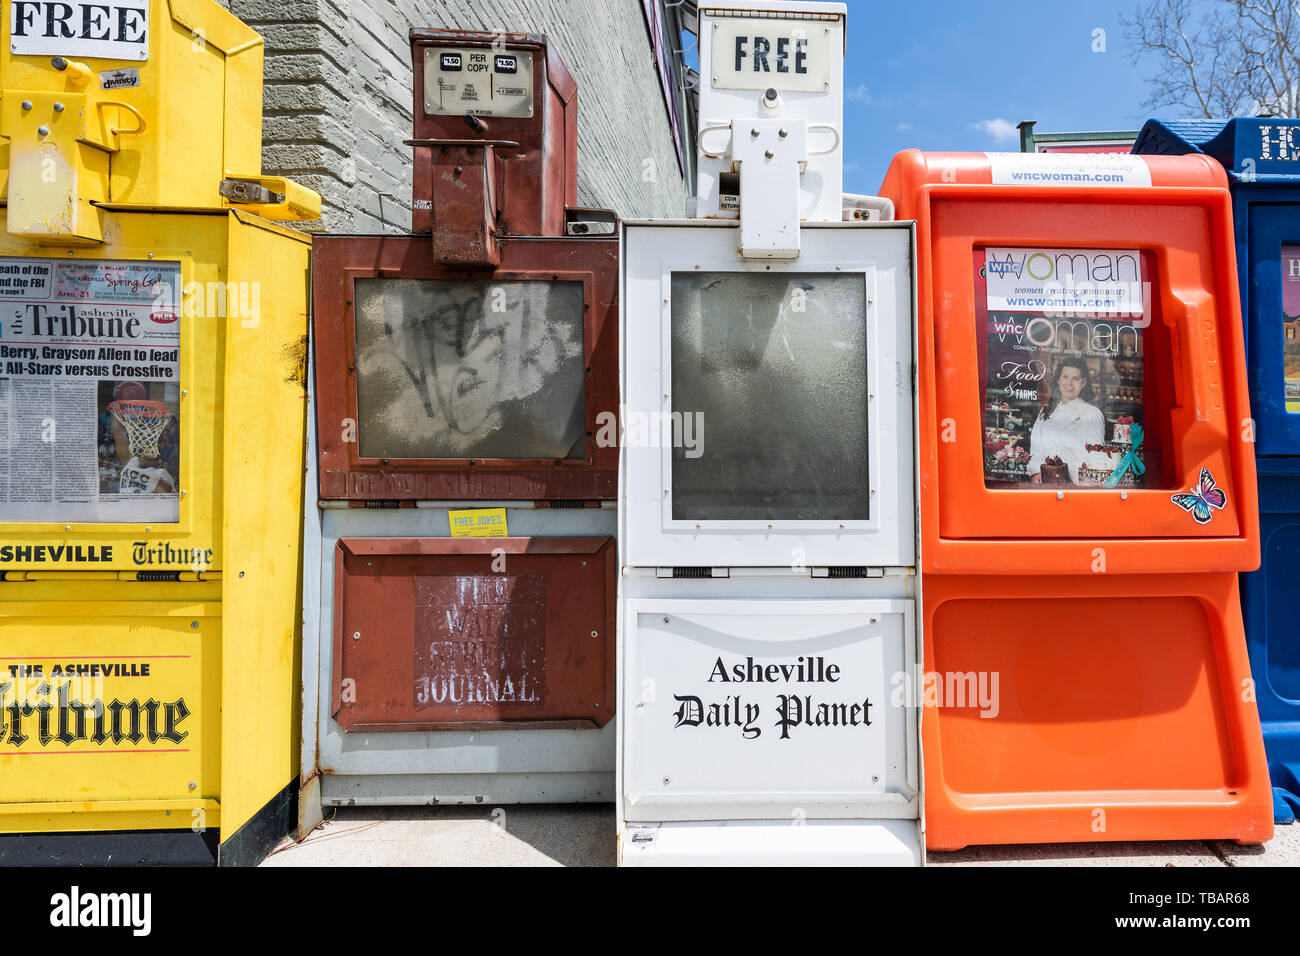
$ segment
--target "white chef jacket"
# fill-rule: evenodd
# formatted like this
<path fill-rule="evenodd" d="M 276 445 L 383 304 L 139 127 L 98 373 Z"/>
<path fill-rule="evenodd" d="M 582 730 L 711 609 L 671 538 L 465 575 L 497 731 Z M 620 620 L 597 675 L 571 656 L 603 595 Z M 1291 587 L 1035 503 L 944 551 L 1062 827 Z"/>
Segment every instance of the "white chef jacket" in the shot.
<path fill-rule="evenodd" d="M 1099 409 L 1081 399 L 1059 403 L 1047 421 L 1040 415 L 1031 429 L 1028 472 L 1031 477 L 1039 473 L 1040 467 L 1047 458 L 1058 457 L 1067 464 L 1071 480 L 1078 481 L 1077 469 L 1083 464 L 1087 453 L 1086 444 L 1104 444 L 1105 418 Z"/>

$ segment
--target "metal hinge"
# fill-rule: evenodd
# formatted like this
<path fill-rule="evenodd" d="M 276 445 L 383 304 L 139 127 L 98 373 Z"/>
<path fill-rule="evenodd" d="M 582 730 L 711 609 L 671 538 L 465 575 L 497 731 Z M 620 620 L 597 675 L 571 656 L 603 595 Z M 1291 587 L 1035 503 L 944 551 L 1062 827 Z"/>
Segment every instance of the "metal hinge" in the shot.
<path fill-rule="evenodd" d="M 255 204 L 282 204 L 285 199 L 285 194 L 272 191 L 262 184 L 252 180 L 227 178 L 221 181 L 219 188 L 219 194 L 232 202 Z"/>
<path fill-rule="evenodd" d="M 230 175 L 222 179 L 218 188 L 219 194 L 231 205 L 263 218 L 275 221 L 305 221 L 319 218 L 321 210 L 320 195 L 284 177 L 253 175 Z"/>

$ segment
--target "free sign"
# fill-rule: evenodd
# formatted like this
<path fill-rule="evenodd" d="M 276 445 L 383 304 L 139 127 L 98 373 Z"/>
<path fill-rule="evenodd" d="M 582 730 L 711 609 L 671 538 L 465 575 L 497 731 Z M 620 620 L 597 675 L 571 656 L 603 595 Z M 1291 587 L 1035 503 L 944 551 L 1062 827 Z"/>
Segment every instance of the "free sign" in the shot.
<path fill-rule="evenodd" d="M 149 0 L 13 0 L 9 5 L 11 53 L 21 55 L 57 55 L 140 61 L 148 59 Z"/>
<path fill-rule="evenodd" d="M 806 91 L 825 92 L 830 81 L 830 35 L 826 23 L 815 21 L 789 21 L 727 17 L 714 19 L 711 72 L 713 87 L 719 89 Z"/>

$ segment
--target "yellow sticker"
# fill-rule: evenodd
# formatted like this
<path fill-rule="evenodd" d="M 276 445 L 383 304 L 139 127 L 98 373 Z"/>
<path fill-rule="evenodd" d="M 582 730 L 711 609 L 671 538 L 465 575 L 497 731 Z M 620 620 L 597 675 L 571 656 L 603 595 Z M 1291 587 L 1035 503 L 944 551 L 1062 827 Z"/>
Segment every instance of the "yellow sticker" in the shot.
<path fill-rule="evenodd" d="M 508 537 L 505 508 L 449 511 L 450 535 L 455 538 L 470 537 Z"/>

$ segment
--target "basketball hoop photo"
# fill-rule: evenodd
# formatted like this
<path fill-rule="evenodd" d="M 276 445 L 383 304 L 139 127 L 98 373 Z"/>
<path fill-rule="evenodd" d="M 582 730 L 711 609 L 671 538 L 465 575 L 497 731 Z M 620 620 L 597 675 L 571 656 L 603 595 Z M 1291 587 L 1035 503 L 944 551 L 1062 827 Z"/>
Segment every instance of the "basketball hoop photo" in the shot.
<path fill-rule="evenodd" d="M 130 495 L 176 493 L 179 468 L 178 438 L 173 409 L 175 398 L 168 404 L 166 390 L 176 391 L 174 386 L 165 383 L 100 382 L 100 493 Z"/>

